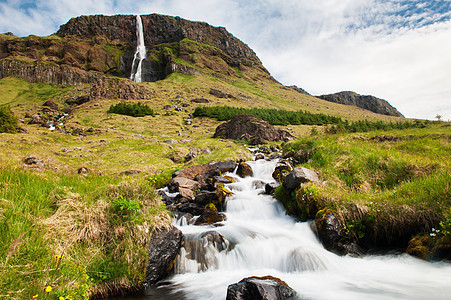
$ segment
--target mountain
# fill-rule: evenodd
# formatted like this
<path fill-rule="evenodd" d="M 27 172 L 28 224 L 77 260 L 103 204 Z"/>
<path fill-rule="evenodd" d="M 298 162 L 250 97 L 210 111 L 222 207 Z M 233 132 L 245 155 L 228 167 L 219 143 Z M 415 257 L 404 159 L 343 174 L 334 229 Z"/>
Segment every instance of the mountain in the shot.
<path fill-rule="evenodd" d="M 328 101 L 341 104 L 355 106 L 372 111 L 373 112 L 390 116 L 403 117 L 403 116 L 396 108 L 392 106 L 385 100 L 369 95 L 360 95 L 354 92 L 350 91 L 343 91 L 336 93 L 331 94 L 316 96 L 319 98 Z"/>
<path fill-rule="evenodd" d="M 228 95 L 226 103 L 215 103 L 221 105 L 273 108 L 325 113 L 351 119 L 359 119 L 363 118 L 380 119 L 380 115 L 373 115 L 349 106 L 336 105 L 312 96 L 297 86 L 285 87 L 275 80 L 265 68 L 253 50 L 222 27 L 215 27 L 203 22 L 190 21 L 177 17 L 152 14 L 141 16 L 144 41 L 147 54 L 142 63 L 142 82 L 155 82 L 170 78 L 172 73 L 191 76 L 188 97 L 205 98 L 211 96 L 210 90 L 220 90 Z M 91 85 L 95 91 L 89 92 L 105 98 L 115 95 L 120 99 L 149 99 L 150 90 L 163 87 L 147 85 L 136 87 L 134 83 L 125 79 L 131 76 L 133 62 L 138 42 L 137 33 L 138 18 L 133 15 L 118 15 L 112 16 L 94 15 L 72 18 L 54 34 L 44 37 L 31 35 L 27 37 L 18 37 L 10 33 L 0 34 L 0 79 L 8 76 L 21 78 L 33 83 L 48 83 L 68 85 Z M 387 114 L 384 109 L 379 111 L 390 116 L 403 116 L 400 114 Z M 115 91 L 101 91 L 102 87 L 111 90 L 114 86 Z M 137 93 L 127 94 L 129 91 L 138 91 Z M 376 105 L 366 105 L 371 109 Z M 154 93 L 161 94 L 161 90 Z"/>

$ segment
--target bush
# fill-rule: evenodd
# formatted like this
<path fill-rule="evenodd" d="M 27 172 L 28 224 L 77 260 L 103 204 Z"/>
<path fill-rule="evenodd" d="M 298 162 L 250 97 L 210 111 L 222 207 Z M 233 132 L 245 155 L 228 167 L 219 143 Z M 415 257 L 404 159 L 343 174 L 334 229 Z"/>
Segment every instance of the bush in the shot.
<path fill-rule="evenodd" d="M 0 133 L 15 133 L 17 132 L 19 128 L 17 119 L 12 112 L 9 106 L 3 105 L 4 106 L 0 106 Z"/>
<path fill-rule="evenodd" d="M 115 105 L 111 105 L 108 111 L 106 112 L 111 113 L 112 113 L 131 116 L 134 117 L 143 117 L 147 115 L 149 115 L 154 116 L 155 114 L 153 110 L 145 104 L 139 103 L 132 104 L 124 103 L 123 102 Z"/>

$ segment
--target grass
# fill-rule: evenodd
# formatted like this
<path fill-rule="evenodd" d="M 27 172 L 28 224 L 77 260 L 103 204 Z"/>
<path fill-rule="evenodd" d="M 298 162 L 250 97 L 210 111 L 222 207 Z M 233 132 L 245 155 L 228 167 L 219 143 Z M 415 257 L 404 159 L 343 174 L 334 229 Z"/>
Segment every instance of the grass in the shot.
<path fill-rule="evenodd" d="M 310 160 L 303 166 L 316 170 L 328 184 L 302 187 L 293 198 L 282 191 L 278 191 L 278 197 L 285 205 L 289 211 L 302 219 L 314 219 L 319 211 L 331 210 L 337 213 L 351 235 L 364 245 L 391 246 L 396 245 L 404 248 L 410 239 L 417 234 L 430 232 L 432 228 L 440 228 L 440 222 L 450 222 L 451 194 L 449 187 L 451 180 L 451 144 L 448 124 L 436 124 L 423 128 L 391 131 L 387 133 L 398 137 L 398 141 L 380 141 L 370 138 L 383 133 L 377 132 L 360 135 L 328 135 L 305 138 L 286 144 L 285 151 L 294 153 L 299 151 L 310 152 Z"/>
<path fill-rule="evenodd" d="M 77 175 L 67 175 L 50 172 L 37 173 L 19 169 L 1 168 L 0 173 L 0 218 L 1 226 L 0 232 L 1 244 L 0 249 L 2 282 L 0 295 L 14 299 L 28 299 L 37 294 L 40 298 L 49 293 L 50 298 L 72 296 L 72 299 L 85 299 L 87 294 L 106 294 L 106 286 L 124 289 L 137 286 L 142 280 L 146 254 L 145 243 L 153 226 L 157 226 L 168 221 L 168 214 L 156 195 L 153 184 L 147 180 L 127 180 L 106 176 L 90 175 L 86 177 Z M 136 202 L 133 215 L 123 209 L 118 211 L 115 206 L 115 200 L 121 198 L 131 199 Z M 44 292 L 47 285 L 52 287 L 52 293 Z"/>

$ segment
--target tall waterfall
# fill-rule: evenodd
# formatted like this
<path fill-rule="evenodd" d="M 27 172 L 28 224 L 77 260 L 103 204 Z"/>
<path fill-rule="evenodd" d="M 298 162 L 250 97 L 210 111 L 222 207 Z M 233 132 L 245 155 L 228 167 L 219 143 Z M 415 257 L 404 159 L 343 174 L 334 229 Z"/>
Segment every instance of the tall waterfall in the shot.
<path fill-rule="evenodd" d="M 301 299 L 375 299 L 379 300 L 398 299 L 449 299 L 451 292 L 451 264 L 425 262 L 406 255 L 370 255 L 360 258 L 345 256 L 338 256 L 325 250 L 314 234 L 308 222 L 298 222 L 285 214 L 283 207 L 273 197 L 263 194 L 264 183 L 273 181 L 271 175 L 276 165 L 276 161 L 260 161 L 249 162 L 254 172 L 254 177 L 240 178 L 233 173 L 225 174 L 235 178 L 236 182 L 226 185 L 235 194 L 227 200 L 226 219 L 221 226 L 196 226 L 188 224 L 185 219 L 174 221 L 176 226 L 184 232 L 186 242 L 175 263 L 175 275 L 171 277 L 163 284 L 147 291 L 142 297 L 133 299 L 159 300 L 164 299 L 187 299 L 210 300 L 225 299 L 228 285 L 239 281 L 245 277 L 270 275 L 280 278 L 297 291 L 298 295 Z M 225 239 L 221 242 L 212 242 L 204 237 L 211 231 L 216 231 Z"/>
<path fill-rule="evenodd" d="M 142 20 L 140 15 L 136 16 L 137 29 L 136 27 L 137 41 L 137 47 L 132 64 L 130 80 L 132 80 L 136 82 L 142 82 L 142 62 L 143 60 L 146 56 L 146 50 L 144 41 L 144 37 Z"/>

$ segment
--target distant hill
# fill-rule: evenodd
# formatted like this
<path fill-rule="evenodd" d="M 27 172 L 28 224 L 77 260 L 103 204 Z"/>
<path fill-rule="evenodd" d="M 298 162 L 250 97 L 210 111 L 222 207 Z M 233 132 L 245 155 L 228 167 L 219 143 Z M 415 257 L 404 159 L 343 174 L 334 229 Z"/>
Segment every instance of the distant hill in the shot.
<path fill-rule="evenodd" d="M 337 92 L 339 93 L 316 96 L 317 97 L 324 100 L 336 103 L 356 106 L 380 114 L 399 117 L 403 117 L 403 115 L 394 107 L 390 105 L 390 103 L 385 100 L 369 95 L 360 95 L 354 92 L 350 91 Z"/>

